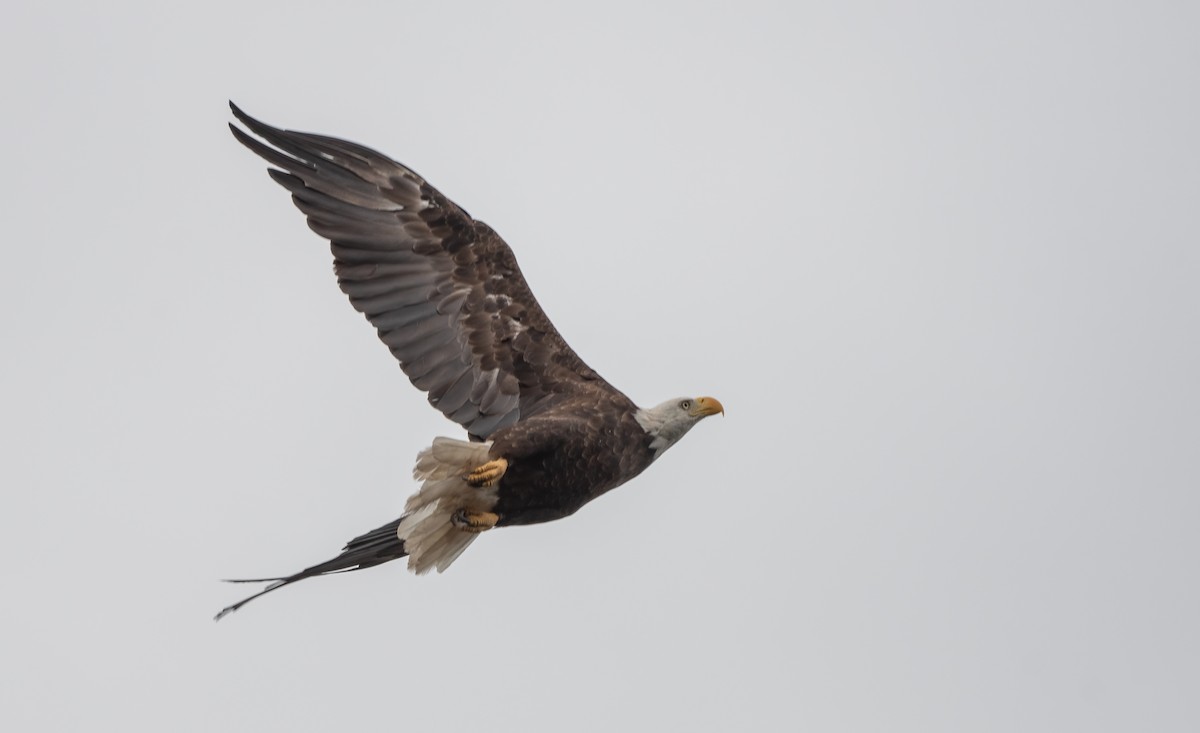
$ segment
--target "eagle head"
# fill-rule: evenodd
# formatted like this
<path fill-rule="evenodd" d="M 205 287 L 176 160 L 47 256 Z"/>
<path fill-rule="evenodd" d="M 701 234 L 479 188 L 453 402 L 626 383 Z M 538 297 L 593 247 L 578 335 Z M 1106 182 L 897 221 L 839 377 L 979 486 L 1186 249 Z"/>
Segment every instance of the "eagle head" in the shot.
<path fill-rule="evenodd" d="M 693 426 L 706 417 L 716 414 L 724 414 L 724 407 L 715 397 L 678 397 L 664 402 L 651 408 L 638 410 L 634 417 L 652 439 L 650 446 L 656 458 L 685 435 Z"/>

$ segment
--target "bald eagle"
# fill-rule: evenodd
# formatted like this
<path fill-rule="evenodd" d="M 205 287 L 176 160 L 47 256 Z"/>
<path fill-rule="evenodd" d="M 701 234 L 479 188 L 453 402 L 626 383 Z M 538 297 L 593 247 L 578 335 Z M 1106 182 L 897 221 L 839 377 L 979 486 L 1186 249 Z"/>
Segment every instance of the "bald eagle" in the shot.
<path fill-rule="evenodd" d="M 220 611 L 217 620 L 263 594 L 305 578 L 374 566 L 407 556 L 409 569 L 419 574 L 447 569 L 479 534 L 496 527 L 546 522 L 571 515 L 591 500 L 637 476 L 702 419 L 725 411 L 714 397 L 680 397 L 643 409 L 589 368 L 565 342 L 533 296 L 508 245 L 488 225 L 474 219 L 409 168 L 367 148 L 335 138 L 274 128 L 251 118 L 231 103 L 232 114 L 261 141 L 230 122 L 234 138 L 271 164 L 268 174 L 288 191 L 314 231 L 330 241 L 338 283 L 355 309 L 364 314 L 413 384 L 428 395 L 428 402 L 467 431 L 467 441 L 440 437 L 418 455 L 413 474 L 422 483 L 399 518 L 351 540 L 337 557 L 288 576 L 234 581 L 271 583 L 262 590 Z"/>

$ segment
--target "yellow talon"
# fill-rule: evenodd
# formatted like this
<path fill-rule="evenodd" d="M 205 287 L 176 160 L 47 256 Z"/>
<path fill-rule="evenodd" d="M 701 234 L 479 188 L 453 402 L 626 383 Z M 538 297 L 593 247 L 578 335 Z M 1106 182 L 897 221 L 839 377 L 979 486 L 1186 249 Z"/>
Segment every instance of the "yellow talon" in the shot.
<path fill-rule="evenodd" d="M 460 510 L 453 515 L 452 520 L 453 524 L 458 528 L 464 531 L 472 533 L 480 533 L 495 527 L 500 518 L 498 514 L 490 512 L 484 512 L 476 514 L 467 514 L 464 510 Z"/>
<path fill-rule="evenodd" d="M 472 486 L 481 488 L 494 486 L 506 472 L 508 465 L 508 461 L 502 457 L 479 466 L 463 477 Z"/>

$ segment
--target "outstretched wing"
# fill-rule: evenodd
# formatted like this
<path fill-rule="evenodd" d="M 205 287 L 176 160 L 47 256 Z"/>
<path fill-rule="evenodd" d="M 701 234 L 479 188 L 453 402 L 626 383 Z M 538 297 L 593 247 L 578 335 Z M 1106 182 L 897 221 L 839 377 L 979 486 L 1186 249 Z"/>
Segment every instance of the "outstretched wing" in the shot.
<path fill-rule="evenodd" d="M 615 390 L 589 368 L 563 340 L 529 290 L 510 248 L 489 226 L 475 220 L 410 169 L 370 149 L 334 138 L 277 129 L 251 118 L 231 103 L 234 116 L 270 146 L 229 125 L 236 139 L 280 170 L 268 169 L 272 178 L 291 192 L 295 205 L 307 216 L 310 227 L 331 242 L 339 285 L 356 309 L 366 315 L 414 385 L 428 393 L 428 401 L 477 440 L 542 410 L 559 399 L 586 390 Z"/>

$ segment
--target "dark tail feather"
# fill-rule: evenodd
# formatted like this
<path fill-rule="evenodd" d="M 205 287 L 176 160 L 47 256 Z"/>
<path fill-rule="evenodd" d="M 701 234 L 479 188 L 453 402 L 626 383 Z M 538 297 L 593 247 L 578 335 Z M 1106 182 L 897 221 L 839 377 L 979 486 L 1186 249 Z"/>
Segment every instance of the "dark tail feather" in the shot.
<path fill-rule="evenodd" d="M 406 556 L 403 542 L 397 536 L 397 529 L 402 517 L 356 538 L 347 543 L 340 555 L 328 561 L 313 566 L 293 575 L 279 578 L 246 579 L 224 581 L 237 583 L 250 582 L 271 582 L 265 589 L 221 610 L 213 619 L 218 620 L 235 611 L 250 601 L 283 586 L 311 577 L 363 569 Z"/>

